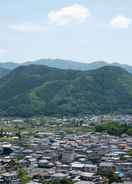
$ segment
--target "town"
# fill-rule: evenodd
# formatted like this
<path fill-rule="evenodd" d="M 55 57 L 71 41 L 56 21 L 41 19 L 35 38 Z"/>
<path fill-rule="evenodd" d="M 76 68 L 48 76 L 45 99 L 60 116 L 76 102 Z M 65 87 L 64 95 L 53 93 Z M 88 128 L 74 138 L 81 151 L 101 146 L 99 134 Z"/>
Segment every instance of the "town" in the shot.
<path fill-rule="evenodd" d="M 127 184 L 132 183 L 132 136 L 124 133 L 118 136 L 108 134 L 106 131 L 98 132 L 94 130 L 95 124 L 102 125 L 104 122 L 110 124 L 114 122 L 124 125 L 130 125 L 132 121 L 132 116 L 128 115 L 104 115 L 100 116 L 95 116 L 80 118 L 54 118 L 45 117 L 22 119 L 14 118 L 1 118 L 0 123 L 0 184 L 19 184 L 23 183 L 32 184 L 42 184 L 55 181 L 60 181 L 65 180 L 70 181 L 76 184 L 97 184 L 122 183 Z"/>

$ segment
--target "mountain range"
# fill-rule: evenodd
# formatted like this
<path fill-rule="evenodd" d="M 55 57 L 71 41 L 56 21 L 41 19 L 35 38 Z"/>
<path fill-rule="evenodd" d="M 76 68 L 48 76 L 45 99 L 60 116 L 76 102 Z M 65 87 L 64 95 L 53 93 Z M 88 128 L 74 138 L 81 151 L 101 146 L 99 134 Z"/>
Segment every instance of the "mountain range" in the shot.
<path fill-rule="evenodd" d="M 5 62 L 0 63 L 0 68 L 8 70 L 5 74 L 10 71 L 20 66 L 25 65 L 23 66 L 30 65 L 45 65 L 51 67 L 57 68 L 59 69 L 76 70 L 84 71 L 93 70 L 106 66 L 118 66 L 126 70 L 130 73 L 132 73 L 132 66 L 124 64 L 117 63 L 113 63 L 111 64 L 107 62 L 101 61 L 94 62 L 88 63 L 75 62 L 75 61 L 59 59 L 38 59 L 40 60 L 31 61 L 22 63 L 8 62 L 3 63 Z M 0 77 L 3 76 L 0 71 Z"/>
<path fill-rule="evenodd" d="M 124 69 L 120 67 L 114 66 L 104 66 L 98 69 L 88 71 L 70 70 L 54 68 L 46 66 L 41 65 L 37 65 L 27 64 L 29 65 L 20 66 L 11 71 L 6 75 L 0 79 L 0 116 L 22 116 L 27 117 L 37 115 L 68 115 L 73 116 L 89 114 L 95 114 L 118 113 L 132 113 L 132 75 Z"/>

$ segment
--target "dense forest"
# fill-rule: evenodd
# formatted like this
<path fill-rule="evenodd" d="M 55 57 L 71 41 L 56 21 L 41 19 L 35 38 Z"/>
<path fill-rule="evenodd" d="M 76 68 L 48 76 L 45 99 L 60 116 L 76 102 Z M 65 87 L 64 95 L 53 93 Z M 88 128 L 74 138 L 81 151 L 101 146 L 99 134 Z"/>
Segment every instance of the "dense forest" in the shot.
<path fill-rule="evenodd" d="M 96 70 L 88 71 L 67 70 L 63 70 L 49 67 L 45 66 L 33 65 L 26 66 L 21 66 L 15 69 L 5 76 L 0 79 L 0 115 L 2 116 L 6 115 L 13 116 L 21 116 L 48 115 L 68 115 L 73 116 L 89 114 L 103 114 L 115 112 L 120 113 L 132 113 L 132 75 L 123 69 L 118 67 L 112 66 L 106 66 Z"/>

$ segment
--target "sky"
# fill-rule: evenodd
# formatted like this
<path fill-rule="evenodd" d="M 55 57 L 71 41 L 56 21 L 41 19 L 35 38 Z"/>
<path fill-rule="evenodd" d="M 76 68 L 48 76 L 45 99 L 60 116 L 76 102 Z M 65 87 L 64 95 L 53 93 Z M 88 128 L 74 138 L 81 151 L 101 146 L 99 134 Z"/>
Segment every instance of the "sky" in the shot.
<path fill-rule="evenodd" d="M 127 64 L 132 64 L 132 0 L 77 0 L 20 0 L 0 0 L 0 62 L 14 61 L 15 62 L 21 62 L 34 60 L 42 58 L 58 58 L 90 63 L 91 62 L 98 61 L 117 62 Z"/>

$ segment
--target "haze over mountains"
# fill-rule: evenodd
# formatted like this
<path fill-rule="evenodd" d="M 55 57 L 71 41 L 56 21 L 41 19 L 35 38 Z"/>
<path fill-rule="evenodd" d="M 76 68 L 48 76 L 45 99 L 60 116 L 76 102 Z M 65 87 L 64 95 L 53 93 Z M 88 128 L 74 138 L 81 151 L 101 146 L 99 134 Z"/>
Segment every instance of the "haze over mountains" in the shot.
<path fill-rule="evenodd" d="M 132 113 L 132 75 L 125 70 L 119 67 L 115 66 L 105 66 L 101 68 L 95 70 L 87 71 L 69 70 L 65 70 L 39 65 L 27 65 L 18 67 L 2 78 L 0 80 L 0 115 L 3 116 L 26 116 L 26 117 L 35 115 L 72 115 L 70 116 L 89 114 L 103 114 L 115 112 L 120 113 Z"/>
<path fill-rule="evenodd" d="M 37 65 L 45 65 L 47 66 L 56 68 L 60 69 L 64 69 L 81 70 L 81 71 L 92 70 L 96 69 L 106 66 L 118 66 L 125 69 L 129 72 L 132 73 L 132 66 L 123 64 L 116 63 L 112 63 L 112 64 L 102 61 L 93 62 L 89 63 L 82 63 L 68 60 L 56 59 L 42 59 L 38 60 L 29 62 L 19 63 L 10 62 L 0 63 L 0 68 L 2 68 L 10 70 L 14 69 L 19 66 L 24 65 L 28 65 L 32 64 Z"/>

